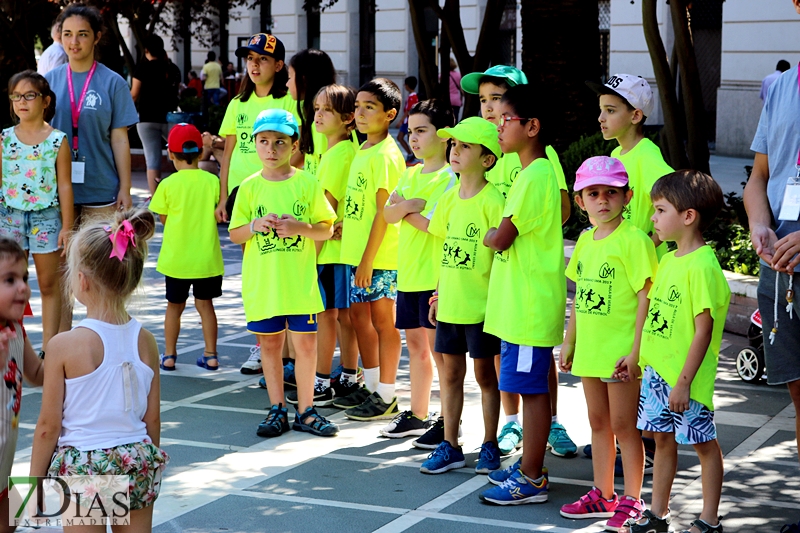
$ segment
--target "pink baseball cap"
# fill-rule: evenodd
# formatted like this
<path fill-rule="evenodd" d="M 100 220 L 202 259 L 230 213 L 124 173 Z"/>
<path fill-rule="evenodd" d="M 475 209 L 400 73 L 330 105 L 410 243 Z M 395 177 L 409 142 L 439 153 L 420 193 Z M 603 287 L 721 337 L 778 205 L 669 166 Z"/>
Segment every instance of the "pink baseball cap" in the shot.
<path fill-rule="evenodd" d="M 576 178 L 573 191 L 577 192 L 587 187 L 597 185 L 605 185 L 615 187 L 622 187 L 629 184 L 628 175 L 621 161 L 615 158 L 604 156 L 598 156 L 587 159 L 576 172 Z"/>

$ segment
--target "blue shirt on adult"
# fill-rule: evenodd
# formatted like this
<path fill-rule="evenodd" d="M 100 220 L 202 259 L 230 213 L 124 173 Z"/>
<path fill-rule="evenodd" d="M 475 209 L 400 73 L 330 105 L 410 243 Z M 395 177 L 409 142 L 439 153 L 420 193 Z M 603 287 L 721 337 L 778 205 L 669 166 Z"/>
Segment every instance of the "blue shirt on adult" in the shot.
<path fill-rule="evenodd" d="M 800 149 L 800 91 L 798 85 L 798 66 L 794 66 L 779 77 L 770 88 L 761 115 L 757 130 L 751 146 L 752 151 L 768 155 L 769 167 L 769 178 L 767 188 L 767 194 L 774 221 L 776 225 L 775 232 L 779 239 L 789 234 L 800 230 L 800 220 L 787 221 L 778 219 L 788 181 L 797 175 L 796 166 Z"/>
<path fill-rule="evenodd" d="M 98 63 L 86 93 L 78 124 L 78 160 L 85 158 L 85 182 L 73 184 L 74 204 L 90 204 L 101 205 L 115 202 L 119 191 L 119 178 L 110 142 L 111 130 L 138 123 L 138 116 L 127 84 L 123 78 L 103 65 Z M 73 142 L 71 109 L 67 77 L 67 64 L 51 71 L 45 76 L 56 96 L 56 110 L 51 126 L 65 132 L 71 149 Z M 79 101 L 88 72 L 73 72 L 73 89 L 76 105 Z"/>

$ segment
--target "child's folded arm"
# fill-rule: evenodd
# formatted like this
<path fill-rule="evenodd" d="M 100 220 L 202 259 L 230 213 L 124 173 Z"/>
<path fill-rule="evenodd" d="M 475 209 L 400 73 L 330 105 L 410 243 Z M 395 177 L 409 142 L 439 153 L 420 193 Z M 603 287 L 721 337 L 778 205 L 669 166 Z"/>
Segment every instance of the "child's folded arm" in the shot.
<path fill-rule="evenodd" d="M 691 384 L 707 353 L 711 341 L 713 330 L 713 319 L 708 308 L 701 313 L 695 316 L 695 333 L 689 348 L 686 361 L 670 396 L 669 406 L 671 410 L 681 413 L 688 409 L 689 404 Z"/>
<path fill-rule="evenodd" d="M 428 218 L 424 216 L 420 213 L 414 212 L 416 213 L 410 213 L 403 219 L 407 222 L 412 226 L 418 230 L 423 232 L 428 233 L 428 229 L 430 222 Z"/>
<path fill-rule="evenodd" d="M 511 247 L 519 232 L 510 217 L 504 217 L 498 228 L 490 228 L 487 232 L 484 239 L 483 244 L 493 250 L 498 251 L 506 251 Z"/>

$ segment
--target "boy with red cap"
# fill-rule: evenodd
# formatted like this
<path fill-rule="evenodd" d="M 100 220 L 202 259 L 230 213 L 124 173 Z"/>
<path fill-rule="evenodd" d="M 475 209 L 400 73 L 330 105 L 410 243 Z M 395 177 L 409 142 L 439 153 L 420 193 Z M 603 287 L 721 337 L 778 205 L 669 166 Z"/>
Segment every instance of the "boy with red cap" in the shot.
<path fill-rule="evenodd" d="M 161 355 L 160 368 L 166 371 L 174 371 L 177 358 L 177 340 L 180 329 L 180 320 L 191 286 L 195 300 L 195 306 L 201 318 L 205 348 L 204 355 L 197 359 L 197 365 L 211 371 L 218 370 L 216 346 L 217 338 L 217 321 L 212 299 L 222 295 L 222 278 L 224 269 L 216 222 L 222 222 L 214 214 L 220 195 L 220 181 L 215 175 L 199 169 L 198 163 L 202 148 L 202 136 L 195 126 L 183 123 L 172 128 L 168 138 L 169 157 L 178 171 L 161 182 L 149 205 L 150 210 L 159 215 L 164 228 L 163 239 L 156 270 L 165 275 L 167 307 L 164 326 L 165 334 L 165 353 Z"/>

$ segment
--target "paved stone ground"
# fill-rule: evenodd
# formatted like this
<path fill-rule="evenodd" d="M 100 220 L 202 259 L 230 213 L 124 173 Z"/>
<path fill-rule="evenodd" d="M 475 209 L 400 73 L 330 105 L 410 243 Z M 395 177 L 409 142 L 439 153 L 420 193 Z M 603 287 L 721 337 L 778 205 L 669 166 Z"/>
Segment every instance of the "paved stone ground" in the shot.
<path fill-rule="evenodd" d="M 359 423 L 346 420 L 338 410 L 322 410 L 342 427 L 337 438 L 324 439 L 294 432 L 269 441 L 255 436 L 256 424 L 264 418 L 268 401 L 265 391 L 257 387 L 257 378 L 240 375 L 238 368 L 247 358 L 254 339 L 245 331 L 240 299 L 240 248 L 228 241 L 226 228 L 220 226 L 226 270 L 224 296 L 215 302 L 219 320 L 222 370 L 211 374 L 194 365 L 203 348 L 199 317 L 190 304 L 184 315 L 177 372 L 162 373 L 162 445 L 172 457 L 155 510 L 155 532 L 189 532 L 403 532 L 574 531 L 601 532 L 603 524 L 560 518 L 558 507 L 579 497 L 592 486 L 591 460 L 581 457 L 566 460 L 547 454 L 546 463 L 551 473 L 550 500 L 547 504 L 500 508 L 482 504 L 476 495 L 487 486 L 485 477 L 475 475 L 472 469 L 481 437 L 479 391 L 473 379 L 468 382 L 464 417 L 464 450 L 471 451 L 467 468 L 437 476 L 420 475 L 418 468 L 427 455 L 411 447 L 410 440 L 390 440 L 377 437 L 381 423 Z M 736 377 L 732 360 L 747 339 L 726 334 L 716 393 L 718 431 L 726 466 L 722 510 L 726 531 L 778 532 L 783 524 L 800 519 L 800 474 L 794 434 L 794 412 L 785 388 L 745 384 Z M 690 447 L 681 447 L 672 505 L 676 526 L 685 526 L 699 514 L 701 498 L 698 460 Z M 164 280 L 154 269 L 161 238 L 160 228 L 152 243 L 143 292 L 130 310 L 163 343 Z M 560 418 L 580 447 L 590 441 L 585 403 L 579 379 L 561 374 L 559 390 Z M 41 401 L 40 390 L 25 389 L 14 474 L 27 474 L 34 426 Z M 398 379 L 401 404 L 409 405 L 408 360 L 405 348 Z M 34 318 L 27 328 L 34 343 L 40 342 L 40 330 Z M 137 173 L 134 181 L 138 198 L 143 198 L 144 176 Z M 32 305 L 37 316 L 41 308 L 34 278 Z M 644 497 L 649 500 L 650 476 L 646 476 Z M 434 392 L 431 409 L 438 408 L 438 395 Z"/>

